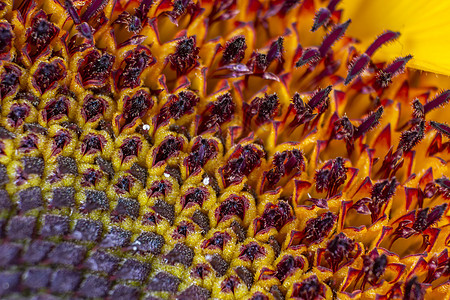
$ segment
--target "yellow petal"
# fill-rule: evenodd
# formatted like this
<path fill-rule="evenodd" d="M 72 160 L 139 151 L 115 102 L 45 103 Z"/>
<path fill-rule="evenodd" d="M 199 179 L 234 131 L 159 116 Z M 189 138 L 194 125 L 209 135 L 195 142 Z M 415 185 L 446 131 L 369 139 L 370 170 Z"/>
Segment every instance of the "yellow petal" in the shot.
<path fill-rule="evenodd" d="M 344 10 L 343 20 L 352 18 L 352 24 L 349 28 L 347 34 L 356 37 L 361 40 L 361 46 L 364 50 L 375 38 L 385 30 L 401 31 L 401 37 L 393 44 L 379 50 L 374 56 L 375 60 L 392 60 L 396 57 L 411 54 L 415 57 L 407 66 L 444 75 L 450 75 L 450 58 L 449 54 L 450 42 L 450 19 L 448 15 L 450 8 L 450 2 L 437 0 L 419 1 L 404 1 L 380 0 L 375 1 L 357 0 L 347 0 L 342 3 Z"/>

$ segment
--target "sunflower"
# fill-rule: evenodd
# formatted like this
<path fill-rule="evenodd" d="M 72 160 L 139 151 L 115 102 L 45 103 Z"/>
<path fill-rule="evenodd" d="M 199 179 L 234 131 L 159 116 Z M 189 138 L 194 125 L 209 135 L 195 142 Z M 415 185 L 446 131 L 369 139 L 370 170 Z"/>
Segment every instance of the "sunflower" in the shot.
<path fill-rule="evenodd" d="M 448 164 L 450 153 L 448 115 L 450 62 L 446 54 L 449 26 L 446 22 L 447 3 L 374 1 L 200 0 L 85 1 L 75 0 L 0 1 L 0 297 L 8 299 L 106 298 L 111 299 L 433 299 L 449 299 L 450 247 L 449 207 L 450 187 Z"/>

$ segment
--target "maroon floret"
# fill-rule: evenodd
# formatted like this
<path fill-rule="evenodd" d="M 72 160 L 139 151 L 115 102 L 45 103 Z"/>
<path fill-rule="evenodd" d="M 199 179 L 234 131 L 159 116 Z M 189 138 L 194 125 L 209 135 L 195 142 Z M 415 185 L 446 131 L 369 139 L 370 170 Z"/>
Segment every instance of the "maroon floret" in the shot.
<path fill-rule="evenodd" d="M 254 220 L 255 224 L 255 234 L 261 231 L 269 230 L 270 228 L 274 228 L 278 231 L 287 223 L 293 219 L 292 209 L 288 203 L 284 201 L 279 201 L 278 204 L 273 204 L 271 203 L 267 204 L 261 217 L 259 217 Z"/>
<path fill-rule="evenodd" d="M 149 49 L 142 46 L 137 46 L 134 50 L 130 51 L 124 59 L 121 65 L 121 68 L 118 73 L 118 77 L 117 84 L 119 89 L 130 88 L 137 88 L 140 84 L 140 76 L 145 69 L 149 66 L 154 63 L 154 59 Z"/>
<path fill-rule="evenodd" d="M 264 153 L 253 145 L 249 144 L 244 146 L 239 145 L 230 157 L 226 165 L 220 168 L 219 172 L 222 176 L 225 186 L 240 182 L 244 176 L 248 176 L 253 170 L 261 164 L 261 158 L 263 157 Z"/>
<path fill-rule="evenodd" d="M 99 87 L 103 86 L 106 82 L 107 78 L 110 76 L 113 63 L 114 63 L 114 57 L 108 53 L 101 54 L 98 51 L 92 50 L 81 60 L 78 69 L 79 74 L 81 78 L 81 83 L 85 86 L 92 86 Z"/>
<path fill-rule="evenodd" d="M 66 76 L 66 70 L 63 62 L 60 58 L 50 63 L 45 62 L 41 62 L 33 75 L 33 86 L 42 94 L 49 90 L 57 85 L 57 82 Z"/>
<path fill-rule="evenodd" d="M 277 94 L 275 93 L 271 95 L 265 94 L 265 97 L 258 97 L 254 98 L 248 107 L 247 105 L 246 112 L 247 121 L 248 123 L 255 115 L 256 117 L 255 121 L 258 126 L 266 123 L 272 121 L 277 113 L 279 104 L 279 100 Z"/>
<path fill-rule="evenodd" d="M 173 136 L 169 136 L 159 145 L 155 152 L 153 165 L 155 165 L 166 160 L 171 157 L 177 154 L 182 148 L 183 144 L 183 140 L 181 137 L 177 138 Z"/>
<path fill-rule="evenodd" d="M 291 255 L 285 255 L 276 266 L 276 270 L 274 276 L 280 280 L 282 282 L 289 276 L 295 273 L 297 269 L 303 269 L 304 265 L 304 261 L 299 257 L 297 256 L 295 257 Z"/>
<path fill-rule="evenodd" d="M 244 196 L 231 195 L 217 208 L 215 212 L 215 216 L 218 222 L 229 219 L 233 216 L 237 216 L 242 220 L 244 219 L 245 213 L 249 206 L 248 201 Z"/>
<path fill-rule="evenodd" d="M 18 90 L 19 86 L 19 79 L 22 74 L 21 70 L 17 67 L 13 65 L 4 65 L 5 70 L 2 74 L 0 78 L 0 91 L 1 99 L 3 99 L 8 96 L 12 95 L 16 91 Z M 1 31 L 0 33 L 0 39 L 1 37 Z"/>
<path fill-rule="evenodd" d="M 191 149 L 189 156 L 185 160 L 185 164 L 188 168 L 189 174 L 193 174 L 200 170 L 207 162 L 209 160 L 213 158 L 217 155 L 218 150 L 218 146 L 216 141 L 212 140 L 204 139 L 200 137 L 195 140 L 194 144 Z"/>
<path fill-rule="evenodd" d="M 185 37 L 180 40 L 177 45 L 174 53 L 169 55 L 168 59 L 171 64 L 171 67 L 177 71 L 177 75 L 180 76 L 184 74 L 189 72 L 197 63 L 199 49 L 196 45 L 196 41 L 194 37 Z"/>
<path fill-rule="evenodd" d="M 354 248 L 355 242 L 349 238 L 342 232 L 337 235 L 332 240 L 328 242 L 324 255 L 326 260 L 331 267 L 334 273 L 339 269 L 340 265 L 347 259 L 350 257 L 351 253 L 350 253 Z"/>
<path fill-rule="evenodd" d="M 196 204 L 197 204 L 201 207 L 202 206 L 204 201 L 206 201 L 209 195 L 208 191 L 206 188 L 202 187 L 197 187 L 199 188 L 190 188 L 180 200 L 182 207 L 185 208 L 190 207 Z"/>
<path fill-rule="evenodd" d="M 240 251 L 239 258 L 245 261 L 249 261 L 252 262 L 256 259 L 263 257 L 265 257 L 266 253 L 266 252 L 265 248 L 259 245 L 259 244 L 255 242 L 251 242 L 246 245 L 241 247 Z"/>
<path fill-rule="evenodd" d="M 240 35 L 234 37 L 230 40 L 226 42 L 225 47 L 223 54 L 221 63 L 225 65 L 225 64 L 234 63 L 240 63 L 244 57 L 245 55 L 245 51 L 247 48 L 245 37 L 246 36 Z"/>
<path fill-rule="evenodd" d="M 31 22 L 31 27 L 27 29 L 26 36 L 27 36 L 26 47 L 28 54 L 33 60 L 43 52 L 50 44 L 53 39 L 57 36 L 59 32 L 59 28 L 49 21 L 47 16 L 45 12 L 41 10 L 34 16 Z"/>
<path fill-rule="evenodd" d="M 325 299 L 325 289 L 323 285 L 319 281 L 316 275 L 312 275 L 312 276 L 306 279 L 299 283 L 295 283 L 293 287 L 292 297 L 296 299 L 312 300 L 317 299 Z"/>
<path fill-rule="evenodd" d="M 222 124 L 230 120 L 235 112 L 236 106 L 230 93 L 226 93 L 226 94 L 219 96 L 215 102 L 209 103 L 206 110 L 203 114 L 203 118 L 198 130 L 199 133 L 203 133 L 205 131 L 215 127 L 217 125 L 220 127 Z"/>

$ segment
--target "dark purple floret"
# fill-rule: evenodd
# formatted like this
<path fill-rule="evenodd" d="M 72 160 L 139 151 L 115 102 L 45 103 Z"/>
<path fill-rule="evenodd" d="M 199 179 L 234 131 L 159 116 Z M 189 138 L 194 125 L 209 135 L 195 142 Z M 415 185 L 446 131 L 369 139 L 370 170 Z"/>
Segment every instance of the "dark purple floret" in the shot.
<path fill-rule="evenodd" d="M 325 289 L 323 285 L 319 281 L 316 275 L 313 275 L 308 278 L 304 280 L 299 283 L 295 283 L 293 287 L 292 297 L 296 299 L 310 300 L 321 299 L 325 299 Z"/>
<path fill-rule="evenodd" d="M 450 199 L 450 181 L 447 177 L 443 176 L 443 177 L 436 179 L 435 182 L 437 184 L 439 192 L 445 195 L 443 196 Z"/>
<path fill-rule="evenodd" d="M 7 271 L 2 270 L 1 272 L 0 270 L 0 282 L 4 283 L 0 286 L 0 296 L 7 295 L 16 291 L 18 291 L 20 282 L 21 280 L 21 272 L 19 271 L 13 271 L 5 270 Z"/>
<path fill-rule="evenodd" d="M 178 300 L 188 300 L 193 299 L 202 300 L 206 300 L 210 298 L 211 292 L 208 290 L 197 285 L 191 285 L 190 287 L 186 289 L 182 292 L 175 298 Z"/>
<path fill-rule="evenodd" d="M 78 219 L 76 223 L 75 227 L 71 235 L 73 239 L 84 241 L 98 241 L 101 235 L 103 228 L 103 224 L 99 221 L 92 220 L 86 219 Z"/>
<path fill-rule="evenodd" d="M 414 57 L 411 55 L 406 55 L 408 56 L 398 58 L 395 60 L 389 65 L 384 69 L 379 72 L 377 76 L 377 84 L 383 88 L 386 88 L 392 82 L 392 78 L 396 76 L 404 71 L 406 64 Z"/>
<path fill-rule="evenodd" d="M 197 204 L 201 207 L 202 207 L 204 201 L 206 201 L 209 195 L 208 191 L 206 188 L 202 187 L 197 187 L 199 188 L 190 188 L 181 199 L 180 201 L 183 208 L 189 207 L 194 205 Z"/>
<path fill-rule="evenodd" d="M 183 244 L 179 243 L 177 243 L 173 249 L 166 255 L 165 254 L 165 259 L 167 263 L 173 265 L 176 263 L 180 263 L 187 267 L 191 267 L 194 256 L 194 251 L 189 247 Z"/>
<path fill-rule="evenodd" d="M 79 271 L 67 269 L 59 269 L 52 274 L 50 289 L 53 293 L 67 293 L 74 292 L 78 286 L 81 281 L 81 272 Z"/>
<path fill-rule="evenodd" d="M 49 214 L 44 216 L 44 223 L 42 227 L 41 234 L 41 236 L 46 237 L 59 236 L 63 236 L 69 232 L 69 219 L 67 216 L 51 215 L 50 216 Z"/>
<path fill-rule="evenodd" d="M 239 278 L 244 282 L 248 289 L 249 291 L 253 285 L 254 281 L 254 274 L 247 268 L 243 266 L 237 266 L 239 267 L 235 268 L 235 271 Z"/>
<path fill-rule="evenodd" d="M 221 291 L 224 293 L 234 293 L 235 289 L 239 286 L 240 282 L 239 278 L 236 276 L 233 275 L 229 277 L 222 281 L 221 286 Z"/>
<path fill-rule="evenodd" d="M 294 242 L 299 245 L 304 244 L 308 246 L 312 244 L 319 243 L 328 236 L 328 235 L 333 228 L 335 223 L 337 219 L 337 216 L 330 212 L 326 212 L 318 217 L 309 220 L 306 225 L 305 229 L 299 235 L 299 239 Z"/>
<path fill-rule="evenodd" d="M 343 117 L 334 122 L 333 134 L 335 139 L 339 140 L 343 140 L 346 142 L 347 148 L 348 151 L 351 152 L 353 148 L 354 136 L 355 132 L 357 129 L 350 121 L 347 116 L 344 115 Z"/>
<path fill-rule="evenodd" d="M 34 86 L 37 88 L 41 95 L 50 89 L 56 86 L 57 82 L 66 76 L 66 70 L 64 64 L 61 60 L 55 60 L 50 63 L 45 62 L 41 62 L 33 75 Z"/>
<path fill-rule="evenodd" d="M 239 145 L 233 153 L 225 166 L 219 169 L 219 173 L 222 174 L 225 186 L 240 182 L 244 176 L 248 176 L 253 170 L 261 164 L 261 158 L 263 157 L 264 153 L 253 145 L 249 144 L 245 146 Z"/>
<path fill-rule="evenodd" d="M 31 21 L 31 27 L 27 29 L 26 35 L 27 37 L 27 49 L 28 53 L 33 60 L 40 54 L 49 46 L 51 42 L 59 33 L 59 29 L 54 24 L 47 20 L 48 18 L 44 11 L 40 11 Z"/>
<path fill-rule="evenodd" d="M 142 147 L 142 141 L 138 138 L 140 137 L 132 137 L 125 139 L 122 143 L 122 144 L 119 149 L 119 155 L 121 158 L 122 163 L 134 157 L 137 157 Z"/>
<path fill-rule="evenodd" d="M 419 281 L 417 277 L 418 276 L 413 276 L 412 278 L 405 283 L 404 297 L 402 298 L 405 300 L 421 300 L 425 299 L 426 292 L 425 289 Z"/>
<path fill-rule="evenodd" d="M 84 246 L 77 245 L 73 243 L 69 242 L 63 242 L 57 245 L 56 245 L 54 249 L 48 254 L 49 259 L 51 263 L 60 264 L 70 265 L 75 266 L 79 265 L 82 261 L 88 249 Z"/>
<path fill-rule="evenodd" d="M 209 257 L 208 255 L 207 260 L 215 271 L 216 271 L 216 277 L 220 277 L 224 276 L 229 268 L 229 263 L 222 258 L 219 254 L 215 254 L 210 256 Z"/>
<path fill-rule="evenodd" d="M 276 266 L 276 270 L 274 276 L 280 280 L 282 282 L 288 277 L 296 272 L 297 269 L 303 269 L 304 265 L 304 262 L 300 257 L 296 256 L 295 257 L 291 255 L 285 255 Z"/>
<path fill-rule="evenodd" d="M 388 262 L 385 254 L 380 255 L 376 252 L 371 252 L 371 253 L 363 257 L 363 267 L 362 271 L 364 275 L 364 280 L 363 287 L 364 289 L 364 283 L 367 282 L 371 284 L 371 285 L 375 285 L 379 280 L 384 273 Z"/>
<path fill-rule="evenodd" d="M 18 150 L 22 152 L 23 153 L 29 153 L 34 150 L 36 150 L 38 149 L 39 139 L 37 135 L 33 134 L 31 134 L 24 136 L 21 140 L 18 149 Z"/>
<path fill-rule="evenodd" d="M 386 31 L 378 37 L 377 38 L 368 48 L 365 53 L 370 57 L 374 54 L 374 52 L 378 49 L 383 45 L 396 39 L 400 36 L 400 32 Z"/>
<path fill-rule="evenodd" d="M 231 195 L 217 208 L 215 212 L 215 216 L 218 222 L 220 222 L 223 220 L 227 220 L 233 216 L 236 216 L 243 220 L 245 216 L 245 213 L 248 208 L 248 201 L 244 196 Z"/>
<path fill-rule="evenodd" d="M 410 129 L 406 131 L 402 132 L 399 143 L 398 148 L 405 152 L 409 151 L 419 143 L 423 138 L 425 134 L 425 121 L 421 120 Z"/>
<path fill-rule="evenodd" d="M 225 47 L 223 54 L 221 63 L 225 65 L 231 63 L 240 63 L 243 59 L 245 55 L 245 51 L 247 48 L 245 37 L 246 36 L 240 35 L 234 37 L 230 40 L 226 42 Z"/>
<path fill-rule="evenodd" d="M 206 278 L 210 273 L 211 272 L 211 268 L 206 264 L 198 264 L 192 269 L 191 273 L 191 277 L 202 279 Z"/>
<path fill-rule="evenodd" d="M 354 137 L 356 139 L 362 136 L 366 133 L 374 128 L 378 125 L 384 110 L 382 106 L 380 106 L 377 110 L 364 119 L 363 121 L 356 129 Z"/>
<path fill-rule="evenodd" d="M 200 170 L 208 161 L 217 155 L 217 143 L 213 140 L 204 139 L 200 137 L 201 138 L 197 138 L 192 147 L 189 156 L 186 158 L 185 163 L 188 166 L 189 174 L 193 174 Z"/>
<path fill-rule="evenodd" d="M 108 3 L 107 0 L 96 0 L 92 1 L 88 8 L 86 10 L 81 17 L 81 20 L 86 22 L 92 20 L 94 16 L 103 11 L 103 10 L 107 4 Z"/>
<path fill-rule="evenodd" d="M 148 111 L 150 109 L 153 107 L 154 103 L 150 96 L 150 94 L 144 90 L 140 90 L 134 94 L 131 98 L 127 97 L 125 98 L 123 111 L 124 124 L 132 124 L 136 120 L 143 117 Z"/>
<path fill-rule="evenodd" d="M 450 138 L 450 127 L 445 124 L 436 122 L 434 121 L 430 121 L 430 125 L 436 130 L 442 134 Z"/>
<path fill-rule="evenodd" d="M 29 246 L 27 250 L 22 256 L 23 261 L 30 264 L 37 264 L 44 260 L 47 256 L 47 255 L 51 250 L 54 245 L 52 242 L 50 242 L 42 240 L 34 240 Z"/>
<path fill-rule="evenodd" d="M 139 236 L 131 246 L 136 248 L 138 252 L 143 253 L 141 254 L 148 253 L 148 252 L 153 254 L 156 255 L 160 254 L 163 246 L 165 242 L 165 240 L 163 236 L 152 232 L 144 232 L 139 235 Z"/>
<path fill-rule="evenodd" d="M 181 280 L 177 277 L 169 273 L 165 272 L 160 272 L 157 274 L 149 281 L 148 288 L 151 291 L 164 291 L 168 292 L 173 293 L 177 292 L 179 284 L 181 283 Z"/>
<path fill-rule="evenodd" d="M 333 271 L 336 272 L 344 261 L 344 260 L 348 259 L 351 254 L 351 251 L 354 249 L 355 243 L 352 239 L 349 238 L 342 232 L 337 235 L 328 243 L 324 255 L 325 259 L 328 263 Z"/>
<path fill-rule="evenodd" d="M 81 210 L 82 212 L 87 213 L 91 212 L 98 209 L 101 210 L 105 210 L 109 209 L 109 201 L 104 191 L 92 190 L 85 190 L 86 200 L 86 202 L 82 205 Z"/>
<path fill-rule="evenodd" d="M 300 67 L 306 64 L 312 64 L 316 62 L 320 59 L 320 54 L 319 50 L 315 47 L 310 47 L 304 49 L 300 58 L 296 63 L 296 67 Z"/>
<path fill-rule="evenodd" d="M 215 232 L 211 238 L 207 240 L 204 240 L 201 246 L 202 248 L 209 249 L 213 249 L 217 248 L 218 249 L 223 250 L 224 246 L 231 240 L 231 236 L 226 232 Z"/>
<path fill-rule="evenodd" d="M 396 191 L 396 189 L 399 183 L 394 177 L 392 180 L 384 180 L 380 182 L 375 183 L 372 189 L 371 195 L 371 199 L 367 206 L 372 216 L 372 222 L 375 222 L 380 216 L 381 211 L 383 206 L 392 198 Z"/>
<path fill-rule="evenodd" d="M 332 86 L 330 85 L 325 88 L 321 89 L 319 89 L 316 91 L 308 102 L 308 106 L 309 106 L 311 110 L 318 108 L 319 112 L 320 112 L 325 108 L 328 106 L 329 99 L 329 95 L 332 90 Z"/>
<path fill-rule="evenodd" d="M 102 135 L 98 134 L 87 134 L 82 141 L 80 149 L 80 151 L 83 156 L 85 155 L 89 155 L 94 154 L 98 152 L 102 152 L 102 150 L 105 144 L 106 144 L 106 140 Z"/>
<path fill-rule="evenodd" d="M 23 212 L 40 207 L 43 205 L 43 199 L 41 191 L 41 188 L 37 186 L 33 187 L 31 187 L 21 191 L 18 194 L 19 198 L 19 202 L 18 206 L 20 211 Z"/>
<path fill-rule="evenodd" d="M 23 278 L 22 284 L 26 287 L 32 290 L 37 290 L 45 288 L 48 286 L 50 278 L 52 271 L 50 268 L 45 268 L 34 267 L 30 268 L 24 273 Z"/>
<path fill-rule="evenodd" d="M 199 49 L 196 45 L 196 41 L 194 37 L 190 37 L 185 37 L 180 40 L 177 45 L 174 53 L 169 55 L 168 59 L 171 64 L 172 68 L 176 70 L 178 77 L 190 71 L 196 64 L 198 57 Z"/>
<path fill-rule="evenodd" d="M 141 82 L 140 77 L 143 71 L 155 61 L 149 49 L 142 46 L 138 46 L 137 48 L 132 51 L 130 51 L 123 61 L 121 70 L 119 71 L 118 84 L 119 89 L 130 88 L 135 88 L 139 86 Z"/>
<path fill-rule="evenodd" d="M 348 85 L 351 81 L 362 73 L 363 73 L 369 64 L 371 60 L 369 55 L 365 53 L 363 53 L 363 54 L 355 58 L 350 64 L 347 76 L 344 82 L 345 85 Z"/>
<path fill-rule="evenodd" d="M 174 221 L 175 217 L 175 211 L 174 206 L 170 204 L 163 200 L 157 200 L 153 208 L 156 214 L 166 219 L 172 225 Z"/>
<path fill-rule="evenodd" d="M 114 57 L 108 53 L 101 54 L 100 52 L 93 50 L 86 55 L 80 62 L 78 69 L 81 79 L 82 84 L 85 86 L 103 86 L 106 82 L 111 73 L 112 66 L 114 62 Z"/>
<path fill-rule="evenodd" d="M 111 293 L 111 300 L 119 300 L 123 299 L 132 300 L 136 300 L 141 299 L 140 297 L 141 293 L 140 289 L 134 286 L 132 286 L 121 284 L 116 284 L 112 290 Z"/>
<path fill-rule="evenodd" d="M 197 132 L 201 133 L 217 125 L 219 126 L 228 121 L 231 120 L 236 108 L 236 106 L 230 93 L 226 93 L 218 97 L 216 101 L 209 103 L 206 110 L 203 114 L 202 121 Z"/>
<path fill-rule="evenodd" d="M 19 87 L 19 79 L 22 74 L 22 73 L 19 68 L 13 65 L 4 65 L 5 70 L 2 74 L 0 78 L 1 79 L 0 84 L 0 93 L 1 99 L 3 99 L 8 96 L 13 94 Z"/>
<path fill-rule="evenodd" d="M 141 262 L 137 260 L 133 259 L 127 259 L 120 268 L 114 275 L 118 278 L 124 280 L 140 281 L 141 282 L 147 279 L 151 269 L 150 263 Z"/>
<path fill-rule="evenodd" d="M 96 250 L 84 263 L 84 267 L 85 267 L 95 272 L 101 272 L 105 273 L 109 275 L 110 274 L 115 270 L 118 265 L 121 259 L 111 254 L 102 251 Z"/>
<path fill-rule="evenodd" d="M 292 99 L 292 105 L 295 111 L 295 115 L 294 120 L 288 125 L 293 128 L 294 128 L 312 120 L 317 114 L 313 114 L 313 108 L 310 107 L 309 104 L 304 103 L 299 94 L 295 93 Z"/>
<path fill-rule="evenodd" d="M 115 23 L 121 24 L 125 25 L 126 29 L 130 32 L 137 34 L 141 31 L 142 27 L 142 22 L 138 15 L 133 15 L 126 11 L 123 11 L 114 22 Z"/>
<path fill-rule="evenodd" d="M 422 232 L 431 226 L 437 223 L 443 215 L 447 208 L 447 203 L 437 206 L 435 206 L 430 212 L 430 208 L 420 209 L 417 213 L 414 223 L 412 227 L 415 231 L 420 232 Z"/>
<path fill-rule="evenodd" d="M 431 100 L 424 105 L 424 112 L 425 114 L 432 110 L 442 106 L 446 104 L 450 99 L 450 90 L 446 90 L 436 96 Z"/>
<path fill-rule="evenodd" d="M 7 23 L 1 23 L 0 26 L 0 53 L 8 53 L 10 49 L 13 36 L 12 30 L 11 26 Z"/>
<path fill-rule="evenodd" d="M 267 61 L 269 65 L 273 60 L 278 59 L 276 60 L 282 61 L 282 57 L 284 49 L 283 45 L 284 39 L 283 37 L 279 37 L 277 40 L 272 43 L 269 49 L 267 56 Z"/>
<path fill-rule="evenodd" d="M 124 247 L 128 245 L 130 241 L 131 237 L 131 232 L 118 227 L 112 226 L 99 245 L 100 248 L 105 248 Z"/>
<path fill-rule="evenodd" d="M 122 218 L 129 217 L 133 219 L 136 219 L 139 215 L 140 205 L 138 201 L 134 199 L 128 198 L 119 198 L 118 201 L 117 205 L 113 211 L 111 213 L 111 219 L 113 220 L 117 220 L 114 218 Z"/>
<path fill-rule="evenodd" d="M 338 158 L 328 161 L 322 169 L 316 172 L 315 178 L 316 182 L 316 190 L 320 192 L 324 190 L 327 191 L 327 196 L 328 198 L 335 195 L 340 185 L 344 183 L 347 178 L 346 174 L 348 169 L 345 167 L 343 158 L 337 157 Z"/>
<path fill-rule="evenodd" d="M 324 26 L 326 27 L 330 19 L 331 15 L 330 9 L 323 7 L 316 12 L 314 19 L 314 23 L 312 27 L 311 31 L 314 32 L 322 26 Z"/>
<path fill-rule="evenodd" d="M 184 115 L 193 113 L 196 106 L 200 99 L 197 95 L 190 91 L 183 91 L 175 95 L 171 95 L 170 99 L 167 104 L 162 107 L 160 112 L 157 118 L 157 125 L 166 124 L 169 119 L 172 118 L 176 120 L 180 119 Z"/>
<path fill-rule="evenodd" d="M 267 184 L 270 189 L 279 182 L 283 176 L 288 175 L 295 171 L 295 175 L 301 172 L 305 165 L 304 159 L 302 154 L 299 150 L 295 149 L 293 150 L 288 150 L 281 153 L 276 153 L 274 156 L 272 164 L 273 164 L 273 168 L 268 171 L 266 175 Z"/>
<path fill-rule="evenodd" d="M 69 102 L 66 96 L 60 96 L 59 97 L 48 102 L 44 109 L 43 116 L 45 121 L 57 120 L 63 118 L 64 116 L 68 116 L 69 110 Z"/>
<path fill-rule="evenodd" d="M 103 176 L 103 172 L 90 168 L 89 167 L 82 175 L 81 182 L 81 186 L 86 187 L 95 187 L 96 184 L 101 180 Z"/>
<path fill-rule="evenodd" d="M 7 243 L 3 242 L 0 246 L 0 268 L 7 268 L 12 266 L 18 264 L 18 260 L 21 250 L 22 247 L 19 245 L 11 243 Z"/>
<path fill-rule="evenodd" d="M 104 298 L 106 295 L 109 289 L 110 285 L 109 281 L 105 278 L 103 277 L 99 277 L 94 275 L 90 275 L 82 282 L 78 292 L 80 293 L 78 294 L 87 298 Z"/>
<path fill-rule="evenodd" d="M 324 57 L 333 44 L 343 36 L 349 25 L 351 21 L 352 20 L 349 20 L 344 23 L 338 25 L 330 31 L 325 38 L 319 48 L 319 52 L 322 57 Z"/>
<path fill-rule="evenodd" d="M 261 217 L 259 217 L 254 220 L 255 224 L 255 234 L 263 230 L 267 230 L 271 228 L 275 228 L 278 231 L 287 223 L 293 219 L 292 209 L 288 203 L 284 201 L 279 201 L 278 204 L 273 204 L 271 203 L 267 204 Z"/>
<path fill-rule="evenodd" d="M 262 97 L 258 97 L 254 98 L 248 107 L 246 112 L 247 114 L 248 121 L 256 115 L 256 124 L 259 126 L 268 122 L 272 121 L 276 114 L 277 114 L 279 105 L 279 101 L 278 97 L 276 93 L 270 95 L 266 94 Z"/>
<path fill-rule="evenodd" d="M 166 160 L 171 157 L 175 155 L 182 149 L 183 145 L 183 140 L 181 137 L 177 138 L 173 136 L 169 136 L 159 145 L 154 156 L 154 160 L 153 165 L 155 165 Z"/>
<path fill-rule="evenodd" d="M 93 122 L 95 121 L 102 116 L 106 109 L 106 105 L 107 105 L 103 99 L 98 98 L 91 95 L 89 95 L 84 99 L 81 111 L 81 113 L 84 118 L 86 122 Z"/>
<path fill-rule="evenodd" d="M 259 244 L 255 242 L 251 242 L 241 247 L 240 251 L 239 258 L 245 261 L 249 261 L 252 262 L 256 259 L 258 259 L 262 257 L 265 257 L 266 253 L 266 252 L 265 248 L 259 245 Z"/>
<path fill-rule="evenodd" d="M 30 111 L 30 107 L 26 104 L 14 103 L 10 108 L 9 112 L 7 116 L 8 122 L 12 127 L 20 127 L 25 122 L 25 118 L 29 117 Z"/>

